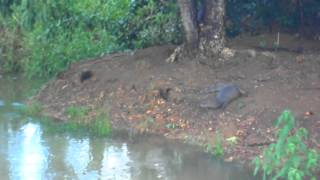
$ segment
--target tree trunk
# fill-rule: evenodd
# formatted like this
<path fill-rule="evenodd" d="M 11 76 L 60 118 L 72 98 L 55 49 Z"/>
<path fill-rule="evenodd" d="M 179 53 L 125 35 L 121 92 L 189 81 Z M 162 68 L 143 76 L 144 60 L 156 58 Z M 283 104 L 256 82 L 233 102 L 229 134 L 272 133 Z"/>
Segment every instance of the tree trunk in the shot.
<path fill-rule="evenodd" d="M 186 42 L 185 43 L 186 51 L 190 52 L 190 47 L 192 50 L 197 49 L 199 53 L 208 57 L 214 56 L 218 54 L 223 50 L 225 42 L 224 24 L 225 6 L 225 0 L 204 0 L 202 1 L 205 8 L 204 11 L 204 18 L 201 26 L 196 22 L 197 16 L 197 12 L 199 9 L 196 5 L 196 0 L 178 0 L 180 8 L 181 17 L 184 29 Z"/>
<path fill-rule="evenodd" d="M 225 4 L 225 0 L 205 0 L 205 4 L 206 10 L 205 8 L 204 26 L 202 27 L 201 28 L 200 32 L 199 49 L 202 54 L 210 57 L 218 54 L 223 50 L 225 43 L 225 31 L 224 26 Z"/>
<path fill-rule="evenodd" d="M 187 51 L 191 50 L 196 49 L 198 48 L 199 38 L 197 29 L 196 16 L 196 12 L 195 1 L 193 0 L 178 0 L 182 22 L 184 28 L 185 38 L 185 47 Z"/>

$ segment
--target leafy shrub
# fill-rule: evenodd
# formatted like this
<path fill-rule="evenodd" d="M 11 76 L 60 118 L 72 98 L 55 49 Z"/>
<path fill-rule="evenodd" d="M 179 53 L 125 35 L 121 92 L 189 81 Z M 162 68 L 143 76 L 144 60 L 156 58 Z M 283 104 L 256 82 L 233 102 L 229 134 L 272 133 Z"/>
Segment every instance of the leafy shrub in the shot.
<path fill-rule="evenodd" d="M 53 38 L 46 39 L 44 36 L 37 36 L 43 31 L 43 27 L 40 26 L 35 28 L 35 30 L 29 33 L 25 36 L 25 46 L 30 55 L 23 59 L 23 67 L 25 71 L 30 76 L 45 76 L 54 74 L 63 70 L 70 64 L 75 61 L 85 58 L 101 56 L 105 53 L 111 52 L 115 46 L 114 41 L 108 34 L 109 33 L 102 29 L 95 29 L 90 32 L 84 31 L 80 28 L 75 29 L 73 32 L 66 32 L 62 29 L 56 30 L 56 32 L 61 32 Z"/>
<path fill-rule="evenodd" d="M 65 1 L 33 2 L 33 0 L 24 0 L 18 5 L 13 6 L 12 18 L 14 18 L 23 31 L 22 43 L 24 48 L 27 53 L 20 61 L 23 70 L 29 76 L 51 76 L 65 69 L 71 63 L 78 60 L 92 57 L 96 57 L 117 50 L 116 40 L 106 28 L 106 22 L 112 23 L 112 20 L 116 21 L 123 17 L 128 10 L 128 0 L 110 1 Z M 118 8 L 116 12 L 109 7 Z"/>
<path fill-rule="evenodd" d="M 295 120 L 293 115 L 291 111 L 285 110 L 280 116 L 277 120 L 276 127 L 279 129 L 277 133 L 277 139 L 276 143 L 272 144 L 264 150 L 263 155 L 261 160 L 258 156 L 254 161 L 256 169 L 254 173 L 256 176 L 258 172 L 261 168 L 263 175 L 263 179 L 267 179 L 268 176 L 275 180 L 281 178 L 292 180 L 301 180 L 306 178 L 315 180 L 316 178 L 314 173 L 320 169 L 319 165 L 320 157 L 319 153 L 314 149 L 310 149 L 304 142 L 307 138 L 307 130 L 304 128 L 295 129 Z"/>
<path fill-rule="evenodd" d="M 142 48 L 153 45 L 168 43 L 172 43 L 176 44 L 181 43 L 182 38 L 181 33 L 181 28 L 182 30 L 180 19 L 178 15 L 179 10 L 178 5 L 175 0 L 162 1 L 154 0 L 147 1 L 143 0 L 135 0 L 130 6 L 129 17 L 124 24 L 124 34 L 119 35 L 120 39 L 127 43 L 127 48 Z"/>
<path fill-rule="evenodd" d="M 72 62 L 91 57 L 95 57 L 115 51 L 142 48 L 149 46 L 171 43 L 178 44 L 182 41 L 182 31 L 177 0 L 160 1 L 156 0 L 94 0 L 61 0 L 51 1 L 45 0 L 41 1 L 33 0 L 7 0 L 0 3 L 0 66 L 8 71 L 22 70 L 29 76 L 51 76 L 65 69 Z M 275 25 L 285 28 L 293 28 L 300 29 L 303 25 L 315 29 L 320 27 L 320 2 L 315 0 L 302 1 L 286 0 L 259 0 L 249 1 L 227 0 L 227 6 L 226 31 L 229 36 L 233 37 L 243 32 L 258 33 Z"/>
<path fill-rule="evenodd" d="M 312 28 L 316 28 L 320 26 L 319 15 L 320 5 L 320 1 L 314 0 L 303 1 L 289 0 L 246 0 L 242 1 L 236 0 L 227 0 L 226 7 L 226 17 L 227 15 L 226 31 L 228 36 L 233 37 L 243 32 L 249 32 L 255 34 L 261 32 L 271 31 L 274 24 L 283 29 L 294 29 L 298 30 L 302 27 Z"/>
<path fill-rule="evenodd" d="M 2 60 L 0 66 L 12 71 L 23 70 L 29 77 L 34 76 L 51 76 L 67 68 L 70 63 L 83 59 L 100 56 L 115 51 L 140 48 L 152 45 L 161 44 L 171 42 L 176 43 L 181 39 L 179 26 L 177 26 L 178 19 L 177 12 L 177 5 L 174 0 L 165 1 L 123 0 L 85 0 L 81 1 L 71 0 L 65 1 L 63 0 L 51 1 L 20 0 L 9 3 L 6 12 L 0 20 L 0 34 L 6 34 L 0 37 L 0 56 Z M 8 26 L 7 22 L 11 22 L 12 26 Z M 17 50 L 23 50 L 23 52 L 17 52 Z"/>
<path fill-rule="evenodd" d="M 21 30 L 13 23 L 15 22 L 7 22 L 4 17 L 0 15 L 0 70 L 2 67 L 2 71 L 6 72 L 15 71 L 19 70 L 21 67 L 19 63 L 19 59 L 23 58 L 24 51 L 22 48 L 22 43 L 21 39 L 22 37 Z"/>

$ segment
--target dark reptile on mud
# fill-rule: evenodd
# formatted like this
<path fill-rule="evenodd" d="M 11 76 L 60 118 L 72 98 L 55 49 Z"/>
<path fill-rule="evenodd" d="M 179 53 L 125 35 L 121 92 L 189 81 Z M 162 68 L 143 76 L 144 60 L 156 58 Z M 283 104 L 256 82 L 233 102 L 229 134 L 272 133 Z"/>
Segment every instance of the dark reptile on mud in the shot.
<path fill-rule="evenodd" d="M 224 85 L 219 85 L 216 87 L 209 87 L 209 89 L 205 90 L 209 93 L 216 92 L 216 94 L 217 95 L 208 97 L 207 99 L 202 102 L 201 101 L 200 107 L 205 108 L 215 109 L 219 109 L 220 108 L 225 109 L 228 104 L 232 102 L 232 101 L 245 94 L 245 92 L 236 85 L 234 84 L 222 84 Z"/>

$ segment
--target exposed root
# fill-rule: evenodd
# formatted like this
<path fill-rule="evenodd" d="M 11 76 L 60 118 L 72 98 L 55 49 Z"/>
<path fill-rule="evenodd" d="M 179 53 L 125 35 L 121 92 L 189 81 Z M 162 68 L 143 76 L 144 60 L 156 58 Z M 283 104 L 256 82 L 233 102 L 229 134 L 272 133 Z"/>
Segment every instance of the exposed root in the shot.
<path fill-rule="evenodd" d="M 178 61 L 178 59 L 179 59 L 181 58 L 184 47 L 183 45 L 176 47 L 174 51 L 166 60 L 166 62 L 171 63 Z"/>

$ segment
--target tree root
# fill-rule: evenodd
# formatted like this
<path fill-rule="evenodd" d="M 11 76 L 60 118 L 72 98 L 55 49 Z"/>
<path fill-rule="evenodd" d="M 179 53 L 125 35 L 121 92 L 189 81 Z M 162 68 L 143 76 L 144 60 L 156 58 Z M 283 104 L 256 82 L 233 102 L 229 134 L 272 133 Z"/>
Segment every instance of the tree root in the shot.
<path fill-rule="evenodd" d="M 166 60 L 166 62 L 171 63 L 177 62 L 180 58 L 181 59 L 184 48 L 184 45 L 182 45 L 177 47 L 176 47 L 174 51 Z"/>

